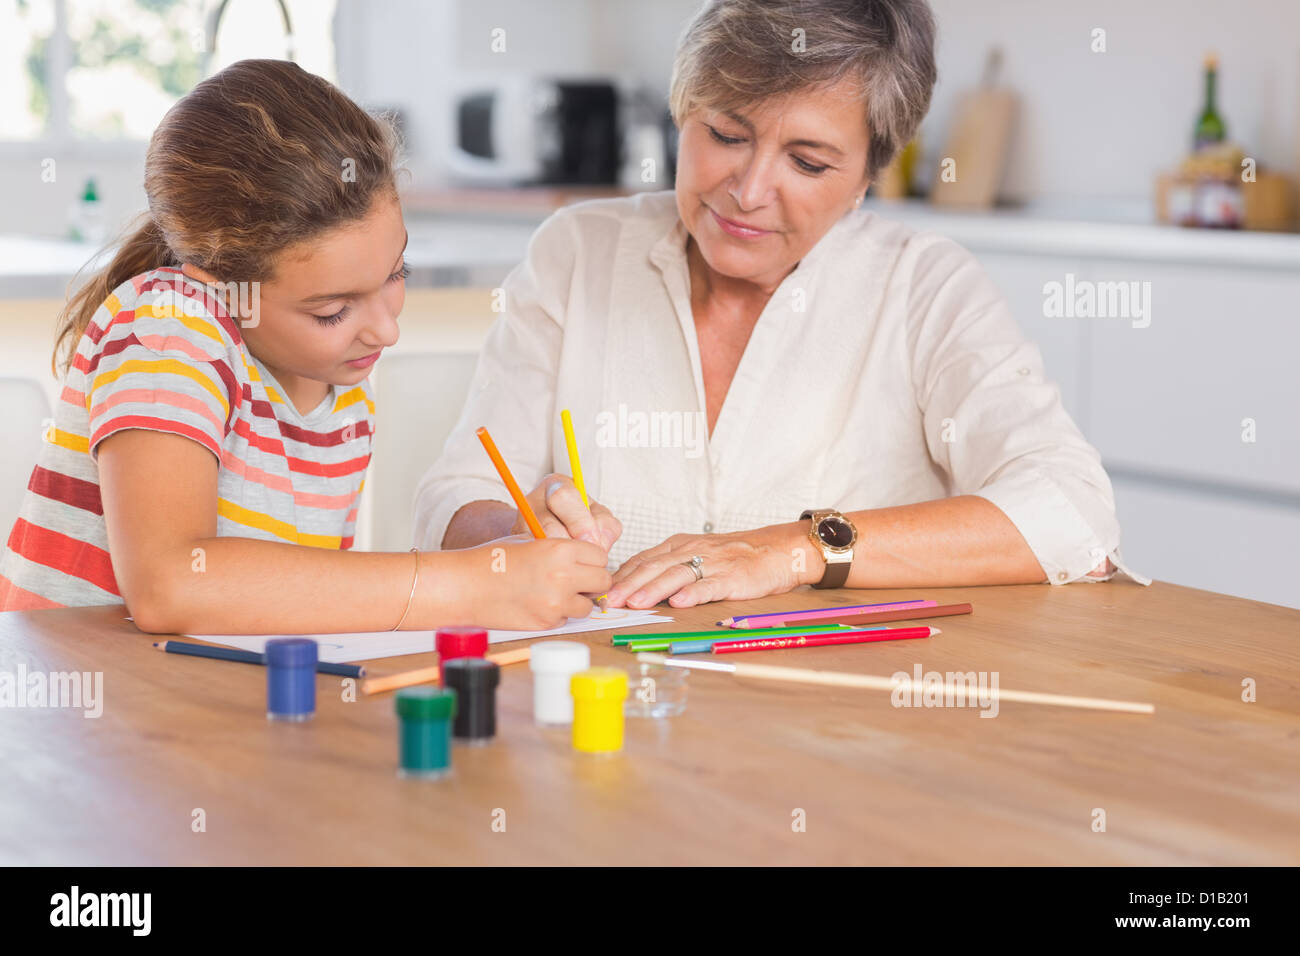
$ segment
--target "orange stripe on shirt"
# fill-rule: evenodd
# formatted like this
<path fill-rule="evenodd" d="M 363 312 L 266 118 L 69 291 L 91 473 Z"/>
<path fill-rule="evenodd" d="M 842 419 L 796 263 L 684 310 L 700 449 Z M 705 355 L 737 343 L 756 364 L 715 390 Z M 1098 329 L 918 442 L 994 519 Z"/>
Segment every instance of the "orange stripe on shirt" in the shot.
<path fill-rule="evenodd" d="M 176 434 L 190 438 L 202 444 L 210 450 L 220 460 L 220 448 L 209 435 L 183 423 L 146 416 L 119 416 L 108 421 L 91 436 L 88 447 L 95 447 L 102 440 L 119 431 L 135 428 Z"/>
<path fill-rule="evenodd" d="M 254 449 L 281 458 L 285 457 L 285 450 L 283 444 L 279 439 L 265 436 L 253 431 L 249 420 L 241 417 L 235 421 L 234 429 L 235 433 L 242 438 Z M 274 421 L 274 417 L 268 420 Z"/>
<path fill-rule="evenodd" d="M 50 609 L 59 608 L 64 606 L 13 584 L 8 578 L 0 573 L 0 612 Z"/>
<path fill-rule="evenodd" d="M 365 470 L 371 457 L 367 454 L 342 462 L 329 464 L 291 457 L 287 458 L 291 470 L 301 474 L 313 475 L 327 477 L 338 477 L 357 473 Z"/>
<path fill-rule="evenodd" d="M 120 596 L 108 552 L 89 543 L 31 523 L 20 517 L 16 521 L 8 543 L 10 549 L 28 560 L 90 582 L 104 591 Z"/>
<path fill-rule="evenodd" d="M 225 434 L 225 421 L 217 416 L 209 406 L 195 396 L 164 389 L 127 389 L 114 393 L 105 401 L 93 406 L 88 413 L 93 420 L 108 410 L 123 404 L 132 403 L 147 405 L 160 403 L 176 408 L 193 412 L 208 420 L 217 434 Z"/>
<path fill-rule="evenodd" d="M 213 355 L 184 339 L 177 336 L 159 335 L 142 335 L 136 332 L 136 340 L 153 351 L 160 353 L 171 351 L 179 351 L 196 360 L 203 363 L 209 363 L 213 361 Z"/>
<path fill-rule="evenodd" d="M 227 470 L 242 477 L 246 480 L 260 484 L 274 491 L 293 495 L 295 503 L 301 506 L 330 510 L 337 510 L 348 506 L 355 496 L 352 492 L 335 495 L 315 494 L 295 491 L 290 480 L 286 476 L 272 474 L 254 466 L 250 466 L 228 449 L 223 449 L 222 464 Z"/>
<path fill-rule="evenodd" d="M 125 375 L 137 374 L 156 375 L 178 375 L 190 379 L 214 396 L 222 406 L 225 417 L 230 415 L 230 405 L 223 388 L 217 385 L 209 375 L 176 359 L 147 360 L 130 358 L 109 369 L 99 370 L 89 391 L 92 395 L 98 389 L 117 380 Z"/>

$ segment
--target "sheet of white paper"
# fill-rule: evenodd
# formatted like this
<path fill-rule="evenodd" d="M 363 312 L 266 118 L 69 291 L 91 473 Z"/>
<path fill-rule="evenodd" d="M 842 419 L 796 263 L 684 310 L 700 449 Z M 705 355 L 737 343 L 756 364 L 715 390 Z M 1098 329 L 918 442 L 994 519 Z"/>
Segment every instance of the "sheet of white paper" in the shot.
<path fill-rule="evenodd" d="M 332 663 L 347 663 L 394 656 L 432 652 L 434 648 L 434 631 L 382 631 L 374 632 L 305 635 L 188 635 L 210 642 L 257 652 L 264 652 L 266 642 L 279 636 L 306 636 L 318 641 L 318 660 Z M 651 624 L 671 622 L 673 618 L 655 614 L 652 610 L 635 610 L 616 608 L 602 611 L 596 608 L 588 618 L 570 620 L 557 629 L 537 631 L 489 630 L 488 639 L 491 644 L 535 638 Z"/>

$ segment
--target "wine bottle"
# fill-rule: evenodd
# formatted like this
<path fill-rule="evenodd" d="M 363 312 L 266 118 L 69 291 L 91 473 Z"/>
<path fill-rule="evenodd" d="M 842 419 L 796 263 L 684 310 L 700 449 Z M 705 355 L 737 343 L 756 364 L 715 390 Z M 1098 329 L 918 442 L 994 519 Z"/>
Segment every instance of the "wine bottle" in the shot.
<path fill-rule="evenodd" d="M 1217 58 L 1214 54 L 1208 54 L 1205 61 L 1205 105 L 1194 130 L 1194 149 L 1198 150 L 1224 141 L 1226 134 L 1225 125 L 1216 108 Z"/>

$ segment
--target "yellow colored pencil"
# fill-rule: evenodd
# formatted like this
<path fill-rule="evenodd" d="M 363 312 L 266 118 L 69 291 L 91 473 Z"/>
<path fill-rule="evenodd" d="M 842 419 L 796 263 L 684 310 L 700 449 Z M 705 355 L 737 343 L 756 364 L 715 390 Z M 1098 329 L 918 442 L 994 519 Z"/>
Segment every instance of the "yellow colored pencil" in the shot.
<path fill-rule="evenodd" d="M 564 409 L 561 413 L 561 417 L 574 483 L 581 495 L 585 506 L 590 507 L 590 503 L 585 487 L 570 410 Z"/>
<path fill-rule="evenodd" d="M 569 409 L 565 409 L 560 412 L 574 483 L 581 495 L 585 505 L 590 511 L 590 502 L 585 487 L 571 414 Z M 593 602 L 604 611 L 607 595 L 602 595 Z"/>

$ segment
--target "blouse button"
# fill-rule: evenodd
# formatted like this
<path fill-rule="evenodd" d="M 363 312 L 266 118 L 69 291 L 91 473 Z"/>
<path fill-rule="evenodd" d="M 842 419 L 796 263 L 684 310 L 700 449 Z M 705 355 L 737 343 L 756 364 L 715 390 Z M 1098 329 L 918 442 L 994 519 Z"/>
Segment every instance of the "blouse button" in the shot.
<path fill-rule="evenodd" d="M 1057 576 L 1059 581 L 1064 581 L 1067 579 L 1068 575 L 1066 571 L 1060 571 Z"/>
<path fill-rule="evenodd" d="M 703 529 L 704 533 L 713 533 L 713 524 L 706 521 L 703 525 Z"/>
<path fill-rule="evenodd" d="M 1019 369 L 1019 374 L 1023 376 L 1030 374 L 1030 369 L 1027 367 L 1023 367 Z"/>

